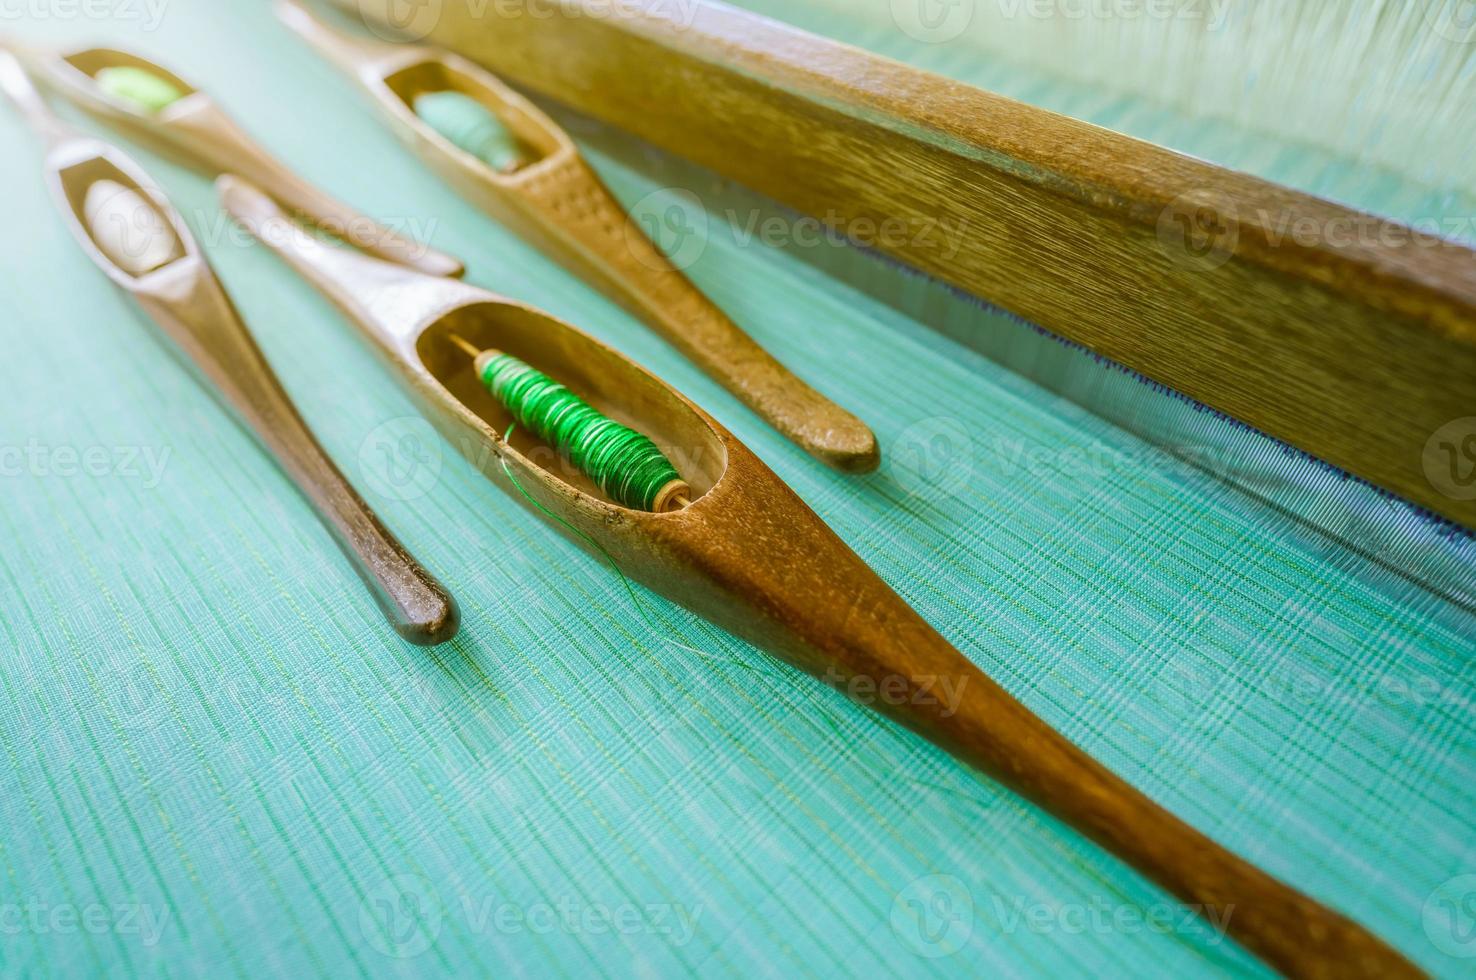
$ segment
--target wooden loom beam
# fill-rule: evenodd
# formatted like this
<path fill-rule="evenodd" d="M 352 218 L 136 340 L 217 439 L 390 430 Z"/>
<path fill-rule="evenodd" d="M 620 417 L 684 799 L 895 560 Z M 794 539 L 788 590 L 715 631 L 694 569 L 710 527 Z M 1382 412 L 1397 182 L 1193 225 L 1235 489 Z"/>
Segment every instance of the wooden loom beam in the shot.
<path fill-rule="evenodd" d="M 1447 423 L 1476 414 L 1476 253 L 1392 223 L 721 5 L 671 5 L 672 14 L 640 13 L 606 0 L 519 4 L 445 0 L 425 24 L 431 38 L 509 78 L 752 187 L 803 213 L 837 218 L 842 228 L 890 220 L 916 232 L 877 242 L 881 250 L 1465 526 L 1476 528 L 1476 501 L 1453 499 L 1425 471 L 1426 442 Z M 391 13 L 395 0 L 355 0 L 351 6 L 372 16 Z M 962 234 L 936 232 L 939 218 Z"/>

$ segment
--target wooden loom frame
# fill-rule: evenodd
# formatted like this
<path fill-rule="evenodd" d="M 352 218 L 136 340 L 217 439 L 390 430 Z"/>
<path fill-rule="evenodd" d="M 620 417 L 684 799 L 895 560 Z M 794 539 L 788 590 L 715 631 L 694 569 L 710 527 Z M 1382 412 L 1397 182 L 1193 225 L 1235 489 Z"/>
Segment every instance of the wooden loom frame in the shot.
<path fill-rule="evenodd" d="M 880 250 L 1465 526 L 1476 529 L 1476 500 L 1454 499 L 1430 475 L 1425 449 L 1447 424 L 1476 414 L 1476 252 L 1266 181 L 954 81 L 733 8 L 706 3 L 683 9 L 691 20 L 602 0 L 517 4 L 445 0 L 409 27 L 525 86 L 739 181 L 805 214 L 835 216 L 843 227 L 890 221 L 921 229 L 943 217 L 967 233 L 946 245 L 925 234 L 879 242 Z M 350 7 L 394 25 L 395 0 L 353 0 Z"/>

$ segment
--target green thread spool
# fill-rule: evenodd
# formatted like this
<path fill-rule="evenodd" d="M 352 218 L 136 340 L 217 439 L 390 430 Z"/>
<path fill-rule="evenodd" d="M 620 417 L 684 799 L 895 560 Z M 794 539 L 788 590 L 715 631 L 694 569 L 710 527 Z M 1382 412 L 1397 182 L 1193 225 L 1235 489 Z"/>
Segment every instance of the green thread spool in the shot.
<path fill-rule="evenodd" d="M 495 350 L 479 350 L 455 335 L 451 340 L 474 358 L 477 375 L 491 394 L 508 409 L 518 424 L 527 427 L 592 479 L 607 496 L 626 507 L 651 512 L 679 511 L 689 503 L 690 488 L 656 444 L 645 435 L 609 419 L 563 385 L 514 356 Z"/>
<path fill-rule="evenodd" d="M 414 112 L 429 126 L 459 148 L 501 173 L 510 173 L 526 165 L 526 153 L 520 140 L 496 115 L 480 102 L 460 92 L 445 90 L 417 95 L 413 101 Z"/>
<path fill-rule="evenodd" d="M 116 99 L 130 103 L 149 113 L 156 113 L 184 97 L 184 93 L 171 82 L 150 71 L 132 66 L 115 66 L 102 69 L 95 74 L 95 82 L 101 90 Z"/>

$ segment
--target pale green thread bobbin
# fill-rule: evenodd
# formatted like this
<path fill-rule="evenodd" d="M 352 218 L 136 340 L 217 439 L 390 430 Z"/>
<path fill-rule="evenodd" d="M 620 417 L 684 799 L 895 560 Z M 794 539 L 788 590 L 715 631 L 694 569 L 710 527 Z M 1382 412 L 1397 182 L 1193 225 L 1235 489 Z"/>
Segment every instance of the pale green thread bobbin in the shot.
<path fill-rule="evenodd" d="M 527 154 L 521 141 L 495 114 L 480 102 L 460 92 L 445 90 L 417 95 L 413 101 L 414 112 L 429 126 L 459 148 L 501 173 L 509 173 L 527 165 Z"/>
<path fill-rule="evenodd" d="M 106 93 L 116 99 L 127 102 L 149 113 L 156 113 L 184 97 L 185 93 L 170 81 L 144 69 L 132 66 L 113 66 L 98 71 L 94 77 L 97 86 Z"/>
<path fill-rule="evenodd" d="M 517 423 L 529 429 L 592 479 L 607 496 L 626 507 L 651 512 L 679 510 L 689 502 L 690 487 L 650 437 L 608 418 L 563 385 L 514 356 L 495 350 L 479 350 L 459 337 L 450 338 L 475 359 L 475 372 L 489 392 L 508 409 Z"/>

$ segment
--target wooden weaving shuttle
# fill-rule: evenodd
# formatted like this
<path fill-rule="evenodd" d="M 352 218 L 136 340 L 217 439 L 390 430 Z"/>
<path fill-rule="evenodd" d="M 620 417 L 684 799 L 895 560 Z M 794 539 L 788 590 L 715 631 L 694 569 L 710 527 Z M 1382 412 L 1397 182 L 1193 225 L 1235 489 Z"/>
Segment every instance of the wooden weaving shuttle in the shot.
<path fill-rule="evenodd" d="M 351 562 L 396 632 L 409 641 L 426 646 L 452 638 L 459 619 L 453 599 L 382 524 L 325 453 L 295 409 L 203 255 L 185 222 L 143 170 L 116 147 L 70 130 L 50 113 L 16 61 L 0 50 L 0 84 L 47 143 L 46 171 L 49 188 L 71 231 L 90 258 L 120 289 L 130 294 L 200 378 L 272 456 L 312 506 Z M 94 187 L 151 210 L 149 227 L 171 237 L 165 249 L 150 251 L 139 238 L 120 251 L 117 242 L 105 243 L 87 213 L 95 205 Z M 148 253 L 158 257 L 158 264 L 132 272 L 121 264 Z M 136 212 L 127 216 L 136 223 L 142 215 Z"/>
<path fill-rule="evenodd" d="M 880 456 L 873 432 L 862 422 L 802 381 L 744 332 L 663 255 L 629 217 L 583 158 L 570 136 L 537 107 L 482 68 L 441 50 L 375 41 L 342 33 L 294 2 L 279 0 L 276 8 L 282 20 L 365 89 L 397 135 L 436 173 L 502 222 L 536 243 L 577 275 L 600 286 L 782 434 L 825 463 L 846 472 L 868 472 L 878 467 Z M 508 126 L 537 159 L 515 171 L 503 174 L 461 149 L 419 117 L 412 107 L 418 94 L 450 90 L 475 99 Z"/>
<path fill-rule="evenodd" d="M 1048 810 L 1198 909 L 1209 909 L 1240 942 L 1288 973 L 1304 976 L 1410 976 L 1419 971 L 1371 933 L 1250 865 L 1172 816 L 1056 732 L 973 665 L 902 600 L 763 463 L 699 407 L 618 353 L 546 313 L 462 282 L 425 276 L 294 232 L 287 216 L 265 195 L 228 176 L 218 183 L 226 209 L 337 305 L 369 338 L 445 436 L 493 481 L 576 542 L 608 555 L 625 574 L 786 661 L 850 692 L 856 680 L 900 695 L 872 705 Z M 596 408 L 652 436 L 690 484 L 691 504 L 672 513 L 649 513 L 612 505 L 520 427 L 504 441 L 512 416 L 479 383 L 467 350 L 502 350 L 567 383 Z M 954 706 L 931 694 L 940 684 L 963 695 Z"/>
<path fill-rule="evenodd" d="M 246 134 L 210 96 L 161 66 L 132 53 L 106 48 L 91 48 L 62 53 L 25 47 L 7 41 L 7 45 L 47 87 L 83 110 L 183 164 L 213 176 L 228 171 L 250 178 L 296 215 L 371 254 L 435 275 L 458 276 L 465 271 L 461 261 L 383 226 L 305 181 Z M 97 72 L 118 67 L 141 69 L 173 85 L 184 97 L 154 113 L 105 92 L 96 82 Z"/>

